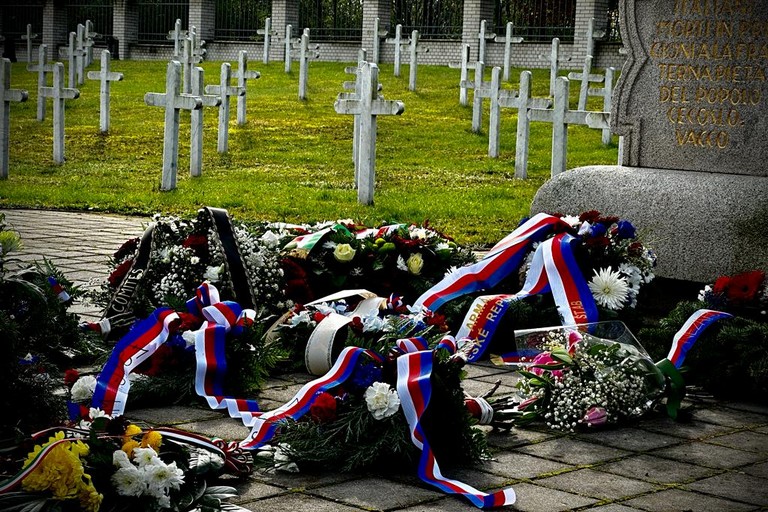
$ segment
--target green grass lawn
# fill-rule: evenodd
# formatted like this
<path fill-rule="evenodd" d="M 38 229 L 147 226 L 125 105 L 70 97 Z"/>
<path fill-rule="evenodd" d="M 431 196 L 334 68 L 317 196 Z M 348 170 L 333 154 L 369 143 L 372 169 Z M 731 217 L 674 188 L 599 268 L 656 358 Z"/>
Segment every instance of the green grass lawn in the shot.
<path fill-rule="evenodd" d="M 385 98 L 405 102 L 404 115 L 378 117 L 375 206 L 359 206 L 353 186 L 352 117 L 336 114 L 332 105 L 344 82 L 352 78 L 343 71 L 350 64 L 317 62 L 310 64 L 308 100 L 298 100 L 298 62 L 287 75 L 281 62 L 252 62 L 250 67 L 263 75 L 248 86 L 248 125 L 237 127 L 232 106 L 228 155 L 217 154 L 217 109 L 205 110 L 203 177 L 189 178 L 189 112 L 182 112 L 178 189 L 162 193 L 159 188 L 162 165 L 163 109 L 144 105 L 145 92 L 164 92 L 166 62 L 114 61 L 111 70 L 124 73 L 125 81 L 112 83 L 110 134 L 99 135 L 99 81 L 86 80 L 79 99 L 66 102 L 66 164 L 54 165 L 52 158 L 52 110 L 49 102 L 45 122 L 36 121 L 36 73 L 26 72 L 24 63 L 13 64 L 11 87 L 29 89 L 30 101 L 11 105 L 10 178 L 0 182 L 0 207 L 54 208 L 142 214 L 161 213 L 192 214 L 203 205 L 227 208 L 236 218 L 310 222 L 325 219 L 352 218 L 372 225 L 390 221 L 419 223 L 428 219 L 432 225 L 466 244 L 492 244 L 513 229 L 528 210 L 532 197 L 550 173 L 551 124 L 532 123 L 528 180 L 514 179 L 516 110 L 503 110 L 499 159 L 487 158 L 487 101 L 481 134 L 471 133 L 472 108 L 459 106 L 459 70 L 433 66 L 418 67 L 418 92 L 408 92 L 408 66 L 404 66 L 400 78 L 393 77 L 393 65 L 383 64 L 379 72 Z M 602 146 L 600 131 L 576 126 L 569 128 L 568 167 L 616 163 L 617 145 Z M 534 96 L 547 95 L 549 70 L 535 70 L 533 78 Z M 218 83 L 220 62 L 204 62 L 207 84 Z M 589 110 L 601 110 L 601 99 L 590 98 Z M 571 84 L 572 108 L 575 108 L 578 84 Z M 520 70 L 514 70 L 510 89 L 515 87 Z M 98 70 L 98 58 L 89 69 Z"/>

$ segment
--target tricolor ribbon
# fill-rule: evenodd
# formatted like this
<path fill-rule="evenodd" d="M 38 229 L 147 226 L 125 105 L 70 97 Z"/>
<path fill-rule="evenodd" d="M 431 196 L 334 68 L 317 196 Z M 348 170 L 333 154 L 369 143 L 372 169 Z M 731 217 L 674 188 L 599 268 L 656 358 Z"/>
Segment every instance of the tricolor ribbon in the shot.
<path fill-rule="evenodd" d="M 415 302 L 414 306 L 423 306 L 436 312 L 446 301 L 474 292 L 493 287 L 507 276 L 518 269 L 531 244 L 544 238 L 557 226 L 568 227 L 560 218 L 540 213 L 524 223 L 495 245 L 482 260 L 474 264 L 464 267 L 448 275 L 442 280 L 419 297 Z"/>
<path fill-rule="evenodd" d="M 147 318 L 140 322 L 117 343 L 109 359 L 97 378 L 97 382 L 92 401 L 92 406 L 102 409 L 105 413 L 111 416 L 118 416 L 123 414 L 128 394 L 131 384 L 130 375 L 134 369 L 153 354 L 167 339 L 171 330 L 171 324 L 179 318 L 175 312 L 168 308 L 158 308 Z"/>
<path fill-rule="evenodd" d="M 512 505 L 517 498 L 512 488 L 503 489 L 490 494 L 482 492 L 462 482 L 444 477 L 441 472 L 421 423 L 421 419 L 429 404 L 432 389 L 430 379 L 432 371 L 433 351 L 419 351 L 400 356 L 397 360 L 397 390 L 410 430 L 412 442 L 421 452 L 418 470 L 419 477 L 425 482 L 431 484 L 444 492 L 463 496 L 479 508 L 491 508 Z"/>
<path fill-rule="evenodd" d="M 351 236 L 351 234 L 347 228 L 341 224 L 334 224 L 334 225 L 316 232 L 298 236 L 282 248 L 287 251 L 297 251 L 302 254 L 309 254 L 319 242 L 332 232 L 341 232 L 347 235 Z"/>
<path fill-rule="evenodd" d="M 72 298 L 69 294 L 57 280 L 54 276 L 50 276 L 46 279 L 53 292 L 56 295 L 60 302 L 66 302 Z"/>
<path fill-rule="evenodd" d="M 682 365 L 687 353 L 703 332 L 708 327 L 714 322 L 718 320 L 733 317 L 728 313 L 706 309 L 700 309 L 690 316 L 678 332 L 674 335 L 672 345 L 667 358 L 678 370 Z"/>

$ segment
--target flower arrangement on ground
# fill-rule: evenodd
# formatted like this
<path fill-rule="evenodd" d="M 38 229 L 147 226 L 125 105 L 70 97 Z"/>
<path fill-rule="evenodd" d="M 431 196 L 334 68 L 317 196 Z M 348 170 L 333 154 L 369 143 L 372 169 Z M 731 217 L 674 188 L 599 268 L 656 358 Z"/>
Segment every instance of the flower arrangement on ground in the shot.
<path fill-rule="evenodd" d="M 532 330 L 520 333 L 516 339 L 518 354 L 529 354 L 518 359 L 522 378 L 518 384 L 521 402 L 517 408 L 519 413 L 516 424 L 539 420 L 552 429 L 570 431 L 583 427 L 595 427 L 638 418 L 650 410 L 663 395 L 665 388 L 665 378 L 644 350 L 621 322 L 601 322 L 582 326 Z"/>
<path fill-rule="evenodd" d="M 223 444 L 169 429 L 145 430 L 121 417 L 114 418 L 95 412 L 96 420 L 85 428 L 51 428 L 36 434 L 33 439 L 35 445 L 25 458 L 20 471 L 13 478 L 0 483 L 0 507 L 4 510 L 72 511 L 81 510 L 90 512 L 132 510 L 152 511 L 169 510 L 244 510 L 225 502 L 236 494 L 233 488 L 208 485 L 208 481 L 226 470 L 227 454 L 222 448 Z M 4 471 L 12 470 L 11 460 L 4 460 Z M 239 467 L 243 472 L 249 469 L 247 463 Z"/>

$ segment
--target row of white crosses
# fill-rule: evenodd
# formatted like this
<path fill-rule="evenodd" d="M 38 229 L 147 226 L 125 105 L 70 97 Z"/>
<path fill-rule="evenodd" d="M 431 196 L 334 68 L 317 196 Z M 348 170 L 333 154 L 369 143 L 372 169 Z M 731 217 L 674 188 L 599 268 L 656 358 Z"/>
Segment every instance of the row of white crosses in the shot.
<path fill-rule="evenodd" d="M 285 30 L 285 64 L 284 68 L 286 73 L 290 73 L 292 68 L 292 60 L 298 60 L 300 65 L 299 74 L 299 85 L 298 98 L 303 101 L 307 96 L 309 58 L 317 59 L 320 55 L 320 45 L 314 45 L 311 49 L 309 44 L 310 38 L 310 29 L 305 27 L 300 38 L 296 39 L 292 38 L 292 25 L 288 24 Z"/>
<path fill-rule="evenodd" d="M 409 78 L 409 91 L 416 91 L 417 69 L 417 57 L 419 53 L 425 53 L 429 52 L 429 48 L 423 48 L 419 47 L 419 31 L 413 30 L 407 44 L 402 43 L 402 24 L 397 24 L 394 39 L 388 39 L 384 42 L 394 45 L 395 49 L 394 54 L 394 77 L 400 77 L 401 57 L 401 52 L 408 52 L 410 57 Z"/>
<path fill-rule="evenodd" d="M 91 65 L 93 60 L 93 49 L 94 39 L 98 34 L 94 32 L 93 25 L 90 20 L 86 20 L 86 24 L 77 24 L 77 32 L 69 32 L 68 54 L 69 60 L 69 87 L 73 88 L 77 85 L 84 85 L 85 69 Z"/>
<path fill-rule="evenodd" d="M 340 114 L 354 115 L 359 127 L 356 131 L 354 137 L 357 143 L 356 179 L 358 194 L 358 202 L 365 205 L 373 204 L 375 181 L 375 165 L 377 122 L 377 115 L 399 115 L 404 112 L 405 106 L 401 101 L 384 100 L 379 94 L 378 68 L 376 64 L 363 61 L 359 63 L 356 73 L 355 93 L 340 93 L 334 105 L 335 111 Z"/>

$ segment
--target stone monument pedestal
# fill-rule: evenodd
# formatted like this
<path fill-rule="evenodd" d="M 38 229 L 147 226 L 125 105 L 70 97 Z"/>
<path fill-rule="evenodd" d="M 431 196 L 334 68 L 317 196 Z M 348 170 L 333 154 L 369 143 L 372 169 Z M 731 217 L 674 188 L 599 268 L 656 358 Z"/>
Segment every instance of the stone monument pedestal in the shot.
<path fill-rule="evenodd" d="M 757 176 L 621 166 L 589 166 L 570 170 L 548 181 L 539 189 L 532 203 L 531 213 L 550 212 L 574 214 L 593 209 L 607 215 L 615 215 L 632 222 L 644 236 L 644 240 L 658 255 L 656 274 L 663 277 L 711 283 L 719 276 L 757 269 L 768 271 L 768 178 Z"/>

